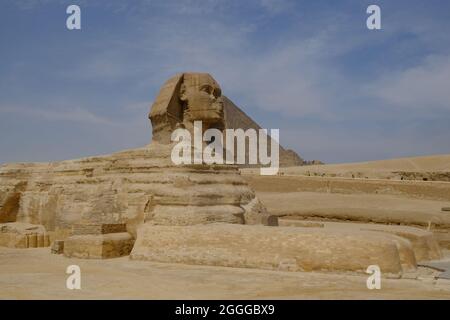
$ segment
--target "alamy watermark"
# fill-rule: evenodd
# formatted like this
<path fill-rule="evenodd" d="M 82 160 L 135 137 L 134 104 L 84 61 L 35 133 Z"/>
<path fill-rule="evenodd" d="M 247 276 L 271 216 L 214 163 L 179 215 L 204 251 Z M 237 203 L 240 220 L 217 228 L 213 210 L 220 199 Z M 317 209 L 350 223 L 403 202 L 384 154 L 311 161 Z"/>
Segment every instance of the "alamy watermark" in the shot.
<path fill-rule="evenodd" d="M 260 169 L 261 175 L 277 175 L 279 168 L 279 129 L 271 129 L 269 138 L 267 130 L 263 129 L 256 130 L 251 128 L 245 131 L 242 129 L 224 129 L 225 137 L 221 130 L 213 128 L 207 129 L 203 134 L 202 121 L 194 121 L 193 132 L 193 138 L 190 131 L 183 128 L 179 128 L 173 131 L 170 140 L 178 142 L 173 148 L 171 154 L 172 162 L 177 165 L 184 164 L 230 164 L 263 165 Z M 270 154 L 269 156 L 268 139 L 270 139 Z M 248 163 L 245 162 L 248 155 Z"/>
<path fill-rule="evenodd" d="M 66 285 L 67 289 L 72 290 L 77 289 L 75 290 L 80 290 L 81 288 L 81 270 L 79 266 L 77 265 L 71 265 L 67 267 L 66 272 L 66 273 L 71 275 L 66 279 Z"/>
<path fill-rule="evenodd" d="M 369 30 L 381 30 L 381 8 L 377 5 L 369 5 L 366 11 L 368 15 L 369 13 L 370 15 L 366 21 L 366 25 Z"/>
<path fill-rule="evenodd" d="M 381 270 L 379 266 L 377 265 L 369 265 L 365 273 L 372 274 L 367 278 L 366 285 L 369 290 L 377 289 L 381 289 Z"/>
<path fill-rule="evenodd" d="M 77 5 L 69 5 L 66 10 L 66 13 L 70 15 L 66 18 L 66 26 L 68 30 L 80 30 L 81 28 L 81 10 L 79 6 Z"/>
<path fill-rule="evenodd" d="M 67 7 L 66 12 L 69 16 L 67 18 L 66 22 L 66 26 L 68 30 L 81 30 L 81 8 L 77 5 L 72 4 Z M 366 19 L 366 25 L 369 30 L 381 30 L 381 10 L 380 6 L 372 4 L 367 7 L 366 13 L 371 15 Z"/>

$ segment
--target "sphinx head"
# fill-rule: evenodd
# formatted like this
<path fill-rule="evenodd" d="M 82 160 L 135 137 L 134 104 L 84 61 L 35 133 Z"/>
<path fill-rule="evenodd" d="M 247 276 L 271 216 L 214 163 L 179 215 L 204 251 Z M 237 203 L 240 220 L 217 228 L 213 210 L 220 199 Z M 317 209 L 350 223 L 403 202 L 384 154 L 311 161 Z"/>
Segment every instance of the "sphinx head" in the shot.
<path fill-rule="evenodd" d="M 167 81 L 162 88 L 152 107 L 149 117 L 152 123 L 153 131 L 153 140 L 162 143 L 170 143 L 170 136 L 172 131 L 179 127 L 191 127 L 194 121 L 202 121 L 203 129 L 214 128 L 222 130 L 224 127 L 224 116 L 222 95 L 220 87 L 216 81 L 208 73 L 184 73 L 175 76 Z"/>
<path fill-rule="evenodd" d="M 223 112 L 223 102 L 221 96 L 221 90 L 218 84 L 209 74 L 203 73 L 189 73 L 184 75 L 184 78 L 180 90 L 180 99 L 183 103 L 184 116 L 183 119 L 185 124 L 194 122 L 195 121 L 202 121 L 204 126 L 209 127 L 217 127 L 221 125 L 224 117 Z"/>

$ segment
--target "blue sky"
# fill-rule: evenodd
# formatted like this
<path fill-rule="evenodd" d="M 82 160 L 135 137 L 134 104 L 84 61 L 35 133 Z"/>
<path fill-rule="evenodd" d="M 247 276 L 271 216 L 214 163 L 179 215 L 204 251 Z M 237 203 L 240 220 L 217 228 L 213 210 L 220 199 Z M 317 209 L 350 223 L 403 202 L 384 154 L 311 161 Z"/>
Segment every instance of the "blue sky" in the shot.
<path fill-rule="evenodd" d="M 166 1 L 146 0 L 124 1 L 2 0 L 0 12 L 0 163 L 60 160 L 107 153 L 145 145 L 151 140 L 151 128 L 146 113 L 164 81 L 173 74 L 184 71 L 210 72 L 222 86 L 222 91 L 264 128 L 279 128 L 282 144 L 295 150 L 305 159 L 319 159 L 329 163 L 383 159 L 395 157 L 450 153 L 450 2 L 445 0 L 415 1 L 350 1 L 240 0 Z M 372 32 L 366 28 L 366 8 L 371 4 L 380 5 L 382 15 L 382 30 Z M 71 3 L 81 6 L 82 31 L 66 30 L 66 9 Z"/>

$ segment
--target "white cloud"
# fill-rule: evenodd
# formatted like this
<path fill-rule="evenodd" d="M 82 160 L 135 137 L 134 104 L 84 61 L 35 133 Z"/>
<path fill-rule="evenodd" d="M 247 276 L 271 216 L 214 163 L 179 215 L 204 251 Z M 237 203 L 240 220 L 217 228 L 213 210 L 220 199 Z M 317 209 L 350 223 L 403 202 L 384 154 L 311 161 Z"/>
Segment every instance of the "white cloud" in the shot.
<path fill-rule="evenodd" d="M 87 123 L 99 124 L 106 125 L 116 125 L 116 123 L 104 117 L 99 116 L 85 109 L 79 107 L 59 109 L 55 109 L 53 110 L 49 109 L 35 108 L 19 106 L 0 106 L 0 113 L 11 113 L 18 114 L 21 116 L 27 116 L 43 118 L 43 119 L 51 121 L 65 121 Z"/>
<path fill-rule="evenodd" d="M 224 88 L 224 93 L 240 105 L 246 107 L 251 106 L 291 116 L 301 116 L 312 114 L 321 117 L 328 117 L 333 104 L 336 100 L 334 96 L 339 90 L 341 75 L 327 62 L 331 58 L 351 48 L 354 43 L 348 42 L 343 45 L 339 40 L 334 40 L 335 34 L 332 30 L 321 30 L 307 38 L 295 38 L 278 45 L 269 45 L 262 50 L 256 51 L 249 47 L 252 34 L 252 27 L 245 24 L 241 26 L 229 26 L 217 22 L 207 23 L 211 27 L 207 30 L 183 30 L 181 26 L 171 21 L 169 26 L 161 25 L 157 28 L 147 28 L 153 32 L 139 50 L 147 52 L 157 44 L 159 51 L 164 52 L 165 56 L 156 72 L 151 73 L 151 80 L 146 77 L 143 84 L 147 86 L 151 83 L 162 84 L 168 76 L 177 72 L 190 71 L 210 72 Z M 336 42 L 332 50 L 326 48 Z"/>
<path fill-rule="evenodd" d="M 405 108 L 422 109 L 445 109 L 450 110 L 450 92 L 449 88 L 450 80 L 450 56 L 430 56 L 421 65 L 390 74 L 386 74 L 378 81 L 368 89 L 376 96 L 382 99 L 386 103 Z"/>
<path fill-rule="evenodd" d="M 293 2 L 289 0 L 260 0 L 260 5 L 271 14 L 276 14 L 280 13 L 285 12 L 290 9 L 294 6 Z"/>

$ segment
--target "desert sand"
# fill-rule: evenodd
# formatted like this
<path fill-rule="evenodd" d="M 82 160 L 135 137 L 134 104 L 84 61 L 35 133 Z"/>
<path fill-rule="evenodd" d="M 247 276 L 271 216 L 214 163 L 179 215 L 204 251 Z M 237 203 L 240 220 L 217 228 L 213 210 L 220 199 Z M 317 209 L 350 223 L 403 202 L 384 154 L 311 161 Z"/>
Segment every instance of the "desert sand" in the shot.
<path fill-rule="evenodd" d="M 143 261 L 131 261 L 126 257 L 104 260 L 96 260 L 65 258 L 59 255 L 49 255 L 49 248 L 29 249 L 22 250 L 18 249 L 0 248 L 0 299 L 17 299 L 234 299 L 450 299 L 450 281 L 441 279 L 435 280 L 436 270 L 421 267 L 418 279 L 382 279 L 381 290 L 369 290 L 366 286 L 367 276 L 362 275 L 339 273 L 266 271 L 266 270 L 172 264 Z M 67 290 L 66 285 L 66 268 L 72 264 L 80 265 L 81 271 L 81 290 Z"/>

